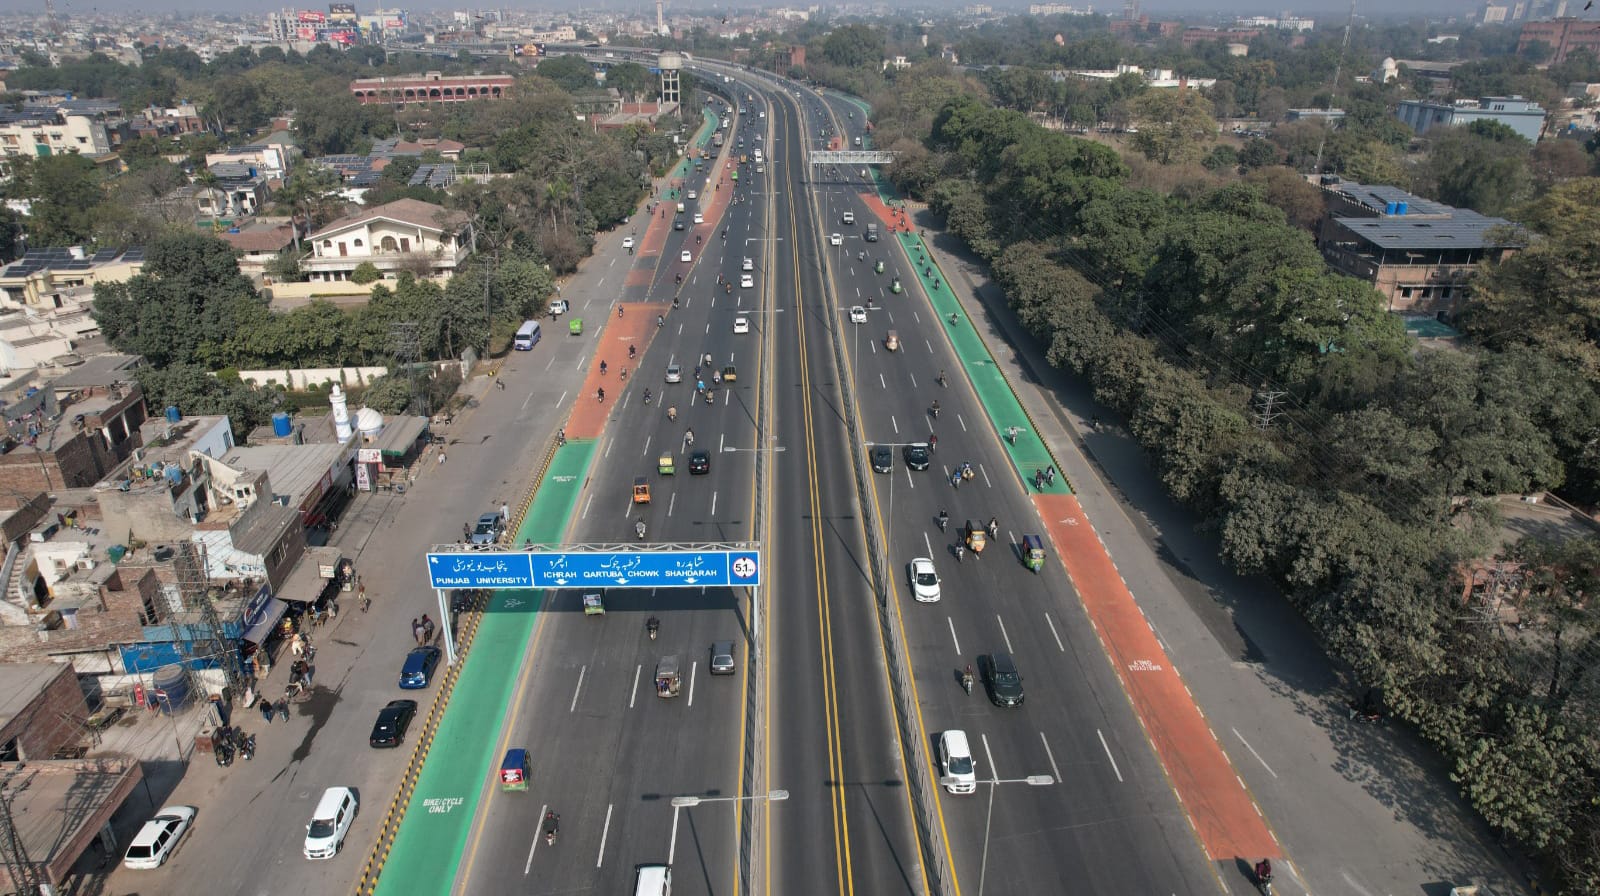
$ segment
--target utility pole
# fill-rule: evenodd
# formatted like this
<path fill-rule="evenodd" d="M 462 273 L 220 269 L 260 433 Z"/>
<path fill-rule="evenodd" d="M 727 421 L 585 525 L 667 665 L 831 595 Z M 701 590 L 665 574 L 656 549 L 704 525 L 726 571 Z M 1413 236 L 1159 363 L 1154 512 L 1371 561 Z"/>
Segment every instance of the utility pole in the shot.
<path fill-rule="evenodd" d="M 1277 418 L 1285 412 L 1280 409 L 1280 402 L 1287 393 L 1283 391 L 1269 390 L 1260 390 L 1255 393 L 1255 411 L 1254 418 L 1255 426 L 1259 429 L 1266 429 L 1271 427 Z"/>
<path fill-rule="evenodd" d="M 1331 87 L 1328 108 L 1331 112 L 1336 95 L 1343 64 L 1348 48 L 1357 0 L 1351 0 L 1349 13 L 1344 31 L 1340 54 L 1336 63 L 1336 67 Z M 1321 162 L 1326 142 L 1327 133 L 1331 119 L 1324 121 L 1323 131 L 1316 154 L 1313 170 L 1313 175 L 1320 175 Z"/>
<path fill-rule="evenodd" d="M 29 857 L 14 819 L 11 800 L 7 788 L 13 775 L 8 775 L 5 781 L 0 783 L 0 853 L 17 893 L 42 893 L 45 883 L 37 866 Z"/>
<path fill-rule="evenodd" d="M 215 658 L 224 675 L 230 694 L 243 695 L 245 682 L 237 650 L 225 645 L 223 628 L 210 592 L 210 585 L 204 544 L 186 541 L 178 544 L 174 562 L 181 600 L 186 610 L 199 615 L 200 621 L 197 627 L 198 640 L 204 647 L 202 654 Z"/>
<path fill-rule="evenodd" d="M 403 370 L 408 380 L 411 399 L 409 409 L 419 412 L 424 416 L 432 415 L 426 387 L 419 385 L 417 377 L 417 360 L 419 353 L 419 324 L 410 320 L 392 324 L 390 334 L 393 356 L 393 366 Z"/>

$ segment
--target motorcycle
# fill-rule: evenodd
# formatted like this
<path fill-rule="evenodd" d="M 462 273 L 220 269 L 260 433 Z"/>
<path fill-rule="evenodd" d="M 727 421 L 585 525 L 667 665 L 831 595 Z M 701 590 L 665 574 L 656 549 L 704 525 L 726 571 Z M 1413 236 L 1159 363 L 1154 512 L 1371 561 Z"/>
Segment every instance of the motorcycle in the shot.
<path fill-rule="evenodd" d="M 551 811 L 547 811 L 544 818 L 544 834 L 547 845 L 553 845 L 556 838 L 559 826 L 559 815 Z"/>
<path fill-rule="evenodd" d="M 965 692 L 969 696 L 972 694 L 974 685 L 974 677 L 972 669 L 969 664 L 964 671 L 961 678 L 961 682 Z"/>
<path fill-rule="evenodd" d="M 929 411 L 931 415 L 934 419 L 938 419 L 941 409 L 936 401 L 934 404 L 930 406 Z"/>
<path fill-rule="evenodd" d="M 653 641 L 657 639 L 660 625 L 659 621 L 656 617 L 652 617 L 647 620 L 646 626 L 649 639 Z"/>
<path fill-rule="evenodd" d="M 253 759 L 255 748 L 255 736 L 253 733 L 244 737 L 239 745 L 239 755 L 248 761 Z"/>
<path fill-rule="evenodd" d="M 635 530 L 637 539 L 642 541 L 645 536 L 647 527 L 643 519 L 635 522 Z"/>
<path fill-rule="evenodd" d="M 643 395 L 643 403 L 648 406 L 652 403 L 652 395 L 647 389 Z"/>

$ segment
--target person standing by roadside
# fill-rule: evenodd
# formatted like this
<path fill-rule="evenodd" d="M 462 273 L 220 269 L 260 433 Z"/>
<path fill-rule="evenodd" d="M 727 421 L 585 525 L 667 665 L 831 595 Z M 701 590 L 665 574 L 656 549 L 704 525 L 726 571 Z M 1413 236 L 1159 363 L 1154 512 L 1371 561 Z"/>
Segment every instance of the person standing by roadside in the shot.
<path fill-rule="evenodd" d="M 278 715 L 282 721 L 287 722 L 289 718 L 289 706 L 286 698 L 278 701 L 277 706 Z"/>
<path fill-rule="evenodd" d="M 414 617 L 411 624 L 411 629 L 414 640 L 419 646 L 421 645 L 422 629 L 420 619 Z"/>
<path fill-rule="evenodd" d="M 433 642 L 435 633 L 435 623 L 425 613 L 421 618 L 421 623 L 423 634 L 423 643 L 430 644 Z"/>
<path fill-rule="evenodd" d="M 266 723 L 270 724 L 274 715 L 274 708 L 272 702 L 263 698 L 259 704 L 262 715 Z"/>

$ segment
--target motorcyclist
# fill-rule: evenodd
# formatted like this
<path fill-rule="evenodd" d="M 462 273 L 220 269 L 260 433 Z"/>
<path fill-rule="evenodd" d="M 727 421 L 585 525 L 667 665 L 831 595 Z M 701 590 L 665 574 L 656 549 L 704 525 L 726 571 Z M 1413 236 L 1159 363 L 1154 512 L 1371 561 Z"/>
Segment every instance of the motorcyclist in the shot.
<path fill-rule="evenodd" d="M 949 514 L 944 510 L 942 508 L 938 515 L 938 523 L 941 531 L 944 531 L 947 527 L 949 519 Z"/>
<path fill-rule="evenodd" d="M 941 409 L 938 401 L 934 400 L 930 409 L 933 416 L 937 418 Z"/>
<path fill-rule="evenodd" d="M 647 619 L 647 632 L 653 636 L 659 631 L 660 623 L 658 617 L 652 616 Z"/>
<path fill-rule="evenodd" d="M 646 388 L 643 394 L 643 400 L 645 404 L 649 405 L 652 399 L 652 394 L 650 389 Z"/>
<path fill-rule="evenodd" d="M 938 376 L 937 381 L 942 387 L 947 385 L 947 378 L 945 370 L 941 369 Z"/>
<path fill-rule="evenodd" d="M 605 375 L 608 370 L 608 366 L 606 361 L 602 360 L 599 365 L 600 374 Z"/>
<path fill-rule="evenodd" d="M 630 344 L 628 351 L 630 360 L 636 357 L 636 346 Z"/>
<path fill-rule="evenodd" d="M 965 690 L 970 694 L 973 688 L 974 682 L 974 673 L 971 664 L 967 664 L 962 676 L 962 683 Z"/>
<path fill-rule="evenodd" d="M 664 315 L 658 315 L 657 324 L 659 329 L 664 326 Z"/>
<path fill-rule="evenodd" d="M 1264 858 L 1256 864 L 1254 870 L 1258 885 L 1270 883 L 1272 878 L 1272 867 L 1269 859 Z"/>
<path fill-rule="evenodd" d="M 605 391 L 603 387 L 597 388 L 597 400 L 602 403 L 605 399 Z"/>
<path fill-rule="evenodd" d="M 646 522 L 642 519 L 638 519 L 635 524 L 635 530 L 637 537 L 641 539 L 644 537 L 646 530 Z"/>
<path fill-rule="evenodd" d="M 996 518 L 992 517 L 988 524 L 988 531 L 991 538 L 998 538 L 998 532 L 999 526 Z"/>

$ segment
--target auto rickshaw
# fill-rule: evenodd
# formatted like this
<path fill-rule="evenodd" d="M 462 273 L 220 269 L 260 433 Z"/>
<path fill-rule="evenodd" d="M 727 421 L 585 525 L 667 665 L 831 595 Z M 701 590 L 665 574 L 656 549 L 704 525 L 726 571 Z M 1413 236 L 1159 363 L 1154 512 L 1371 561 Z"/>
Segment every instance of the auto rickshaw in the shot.
<path fill-rule="evenodd" d="M 583 607 L 585 615 L 605 615 L 605 610 L 603 598 L 603 593 L 585 593 L 582 598 Z"/>
<path fill-rule="evenodd" d="M 722 382 L 733 382 L 737 380 L 737 371 L 736 366 L 732 364 L 728 364 L 723 367 L 721 373 Z"/>
<path fill-rule="evenodd" d="M 972 520 L 967 520 L 962 534 L 966 547 L 976 555 L 981 554 L 987 543 L 987 533 L 982 525 Z"/>
<path fill-rule="evenodd" d="M 675 458 L 672 452 L 666 451 L 661 454 L 658 459 L 658 473 L 661 475 L 675 475 Z"/>
<path fill-rule="evenodd" d="M 1045 561 L 1045 550 L 1040 536 L 1035 534 L 1028 534 L 1023 536 L 1023 561 L 1026 567 L 1037 573 L 1042 569 Z"/>
<path fill-rule="evenodd" d="M 666 698 L 675 697 L 680 694 L 681 684 L 679 669 L 679 662 L 677 656 L 669 656 L 660 658 L 656 669 L 655 680 L 656 693 L 658 697 Z"/>
<path fill-rule="evenodd" d="M 575 336 L 581 336 L 583 332 L 583 323 L 582 318 L 574 317 L 569 320 L 569 334 Z"/>
<path fill-rule="evenodd" d="M 893 279 L 891 286 L 891 292 L 894 294 L 898 294 L 902 293 L 903 289 L 900 279 L 897 277 Z"/>
<path fill-rule="evenodd" d="M 885 269 L 885 265 L 883 261 L 880 260 L 875 263 L 875 272 L 879 274 L 883 273 Z"/>
<path fill-rule="evenodd" d="M 499 780 L 502 791 L 528 791 L 528 781 L 530 776 L 528 753 L 524 748 L 512 748 L 506 752 L 499 770 Z"/>
<path fill-rule="evenodd" d="M 641 476 L 635 478 L 633 489 L 633 504 L 651 504 L 651 498 L 650 486 L 647 479 Z"/>
<path fill-rule="evenodd" d="M 896 330 L 891 329 L 887 331 L 885 342 L 885 346 L 888 351 L 898 351 L 900 347 L 900 342 Z"/>

